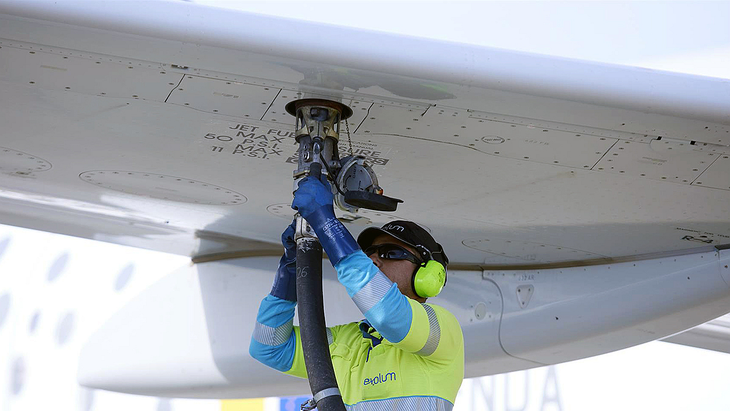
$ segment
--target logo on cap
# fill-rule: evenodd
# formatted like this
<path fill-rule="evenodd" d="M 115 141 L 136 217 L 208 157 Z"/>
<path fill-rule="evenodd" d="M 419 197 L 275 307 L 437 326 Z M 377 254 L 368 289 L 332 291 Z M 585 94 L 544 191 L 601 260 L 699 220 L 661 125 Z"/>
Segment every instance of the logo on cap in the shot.
<path fill-rule="evenodd" d="M 397 230 L 401 232 L 405 232 L 405 228 L 399 225 L 389 224 L 383 228 L 385 229 L 383 230 L 389 230 L 387 231 L 393 230 Z"/>

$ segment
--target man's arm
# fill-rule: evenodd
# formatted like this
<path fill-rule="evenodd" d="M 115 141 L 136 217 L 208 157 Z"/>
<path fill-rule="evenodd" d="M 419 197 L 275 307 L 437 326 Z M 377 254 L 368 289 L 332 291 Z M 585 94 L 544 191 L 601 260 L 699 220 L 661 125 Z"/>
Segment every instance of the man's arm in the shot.
<path fill-rule="evenodd" d="M 374 328 L 378 330 L 383 337 L 399 348 L 428 358 L 435 361 L 449 361 L 463 348 L 463 335 L 457 320 L 451 313 L 439 306 L 428 304 L 422 304 L 403 295 L 396 284 L 389 280 L 361 250 L 349 255 L 335 265 L 339 280 L 346 288 L 349 295 Z"/>
<path fill-rule="evenodd" d="M 356 241 L 340 221 L 335 218 L 332 202 L 332 194 L 326 182 L 310 176 L 300 182 L 292 206 L 299 211 L 315 231 L 330 260 L 337 272 L 339 281 L 346 287 L 348 293 L 373 327 L 377 329 L 383 337 L 403 350 L 415 353 L 434 360 L 449 360 L 459 351 L 458 346 L 463 346 L 463 337 L 458 323 L 454 316 L 443 308 L 426 304 L 421 304 L 403 295 L 395 284 L 388 279 L 361 250 Z"/>
<path fill-rule="evenodd" d="M 307 379 L 307 373 L 304 361 L 299 326 L 293 326 L 293 320 L 296 303 L 269 295 L 261 302 L 254 331 L 249 350 L 251 356 L 264 364 L 287 374 Z M 338 326 L 326 329 L 329 345 L 333 344 L 337 331 Z"/>
<path fill-rule="evenodd" d="M 281 237 L 284 248 L 284 254 L 280 260 L 270 294 L 264 298 L 260 305 L 254 330 L 251 340 L 249 350 L 250 355 L 266 365 L 283 372 L 289 371 L 292 367 L 297 345 L 301 345 L 294 330 L 293 320 L 296 303 L 296 244 L 293 238 L 295 230 L 295 220 L 285 231 Z"/>
<path fill-rule="evenodd" d="M 293 327 L 294 310 L 296 302 L 288 301 L 268 294 L 262 301 L 258 311 L 257 320 L 250 344 L 249 351 L 251 356 L 266 365 L 283 372 L 289 371 L 292 367 L 293 360 L 297 344 L 302 345 L 297 340 Z"/>
<path fill-rule="evenodd" d="M 295 229 L 295 221 L 283 233 L 281 238 L 285 251 L 279 263 L 271 292 L 261 302 L 250 344 L 249 351 L 251 356 L 266 365 L 275 369 L 291 375 L 306 378 L 307 374 L 304 362 L 299 327 L 292 326 L 297 297 L 296 292 L 296 244 L 293 238 Z M 328 340 L 331 345 L 333 341 L 333 332 L 327 327 Z"/>

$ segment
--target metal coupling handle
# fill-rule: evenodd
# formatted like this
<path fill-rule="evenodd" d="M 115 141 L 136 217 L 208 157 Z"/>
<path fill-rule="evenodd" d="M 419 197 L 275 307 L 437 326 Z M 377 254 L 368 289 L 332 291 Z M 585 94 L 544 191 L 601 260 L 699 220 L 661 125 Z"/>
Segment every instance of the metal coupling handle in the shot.
<path fill-rule="evenodd" d="M 295 231 L 294 240 L 298 242 L 301 239 L 317 239 L 316 234 L 313 229 L 304 218 L 297 214 L 296 216 Z"/>

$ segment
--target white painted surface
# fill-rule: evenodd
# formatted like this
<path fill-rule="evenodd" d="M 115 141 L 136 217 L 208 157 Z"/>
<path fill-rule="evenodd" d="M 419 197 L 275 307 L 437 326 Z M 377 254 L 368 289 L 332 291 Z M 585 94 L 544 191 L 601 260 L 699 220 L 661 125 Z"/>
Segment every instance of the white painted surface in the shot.
<path fill-rule="evenodd" d="M 0 226 L 0 245 L 9 239 L 5 252 L 0 252 L 0 297 L 10 295 L 9 311 L 0 326 L 0 362 L 8 365 L 0 374 L 0 405 L 4 411 L 23 411 L 52 408 L 75 410 L 206 411 L 221 410 L 221 402 L 216 400 L 166 399 L 83 389 L 75 381 L 79 351 L 87 338 L 106 318 L 157 280 L 187 262 L 179 257 L 22 229 Z M 555 366 L 549 379 L 546 367 L 464 381 L 456 403 L 456 410 L 514 409 L 579 411 L 584 410 L 643 410 L 655 407 L 670 411 L 692 409 L 715 411 L 727 410 L 730 403 L 725 387 L 730 367 L 730 358 L 727 354 L 659 342 L 655 342 L 625 350 Z M 57 346 L 55 332 L 60 319 L 70 311 L 76 315 L 74 329 L 65 345 Z M 47 281 L 52 264 L 67 251 L 69 256 L 68 263 L 52 283 Z M 16 394 L 12 390 L 17 377 L 12 367 L 17 358 L 23 358 L 25 364 L 22 387 Z M 277 397 L 264 401 L 264 409 L 252 407 L 253 411 L 278 411 L 287 409 Z M 119 292 L 120 275 L 131 262 L 134 270 Z M 29 330 L 32 314 L 37 311 L 40 315 L 34 333 Z M 11 276 L 6 274 L 19 272 L 24 275 Z"/>
<path fill-rule="evenodd" d="M 508 271 L 451 271 L 448 286 L 442 295 L 431 300 L 453 312 L 462 326 L 465 342 L 466 377 L 489 375 L 560 363 L 619 350 L 672 335 L 713 319 L 730 311 L 730 287 L 724 277 L 730 276 L 730 256 L 725 252 L 710 252 L 604 265 L 559 269 Z M 266 368 L 248 356 L 247 348 L 260 298 L 267 294 L 278 257 L 259 257 L 198 264 L 184 267 L 164 277 L 120 310 L 93 335 L 82 352 L 79 369 L 79 382 L 84 386 L 147 395 L 210 398 L 228 398 L 282 395 L 294 395 L 307 389 L 304 382 Z M 338 282 L 331 267 L 326 267 L 324 290 L 328 324 L 339 324 L 358 320 L 362 317 Z M 517 289 L 523 286 L 534 287 L 529 303 L 520 305 Z"/>
<path fill-rule="evenodd" d="M 545 1 L 516 2 L 504 1 L 377 1 L 343 0 L 334 7 L 328 1 L 311 1 L 307 2 L 275 1 L 195 0 L 196 3 L 229 9 L 413 36 L 533 53 L 724 78 L 730 78 L 730 30 L 725 23 L 724 16 L 730 13 L 730 4 L 726 1 L 696 3 L 665 1 L 641 2 L 589 2 Z"/>
<path fill-rule="evenodd" d="M 220 10 L 184 3 L 154 2 L 143 8 L 124 2 L 7 2 L 0 4 L 0 57 L 3 103 L 0 120 L 5 125 L 1 148 L 13 155 L 0 155 L 2 222 L 190 256 L 250 249 L 251 240 L 260 241 L 259 249 L 275 249 L 282 215 L 271 208 L 291 201 L 291 160 L 296 148 L 282 106 L 299 95 L 341 99 L 356 110 L 350 125 L 355 148 L 370 159 L 387 194 L 406 200 L 396 214 L 426 224 L 444 244 L 453 262 L 507 265 L 560 262 L 679 250 L 704 245 L 686 236 L 722 244 L 730 241 L 730 181 L 723 171 L 730 144 L 730 82 L 723 80 L 586 62 L 400 36 Z M 16 159 L 33 157 L 42 170 L 31 171 Z M 350 227 L 355 233 L 376 219 L 361 219 Z M 220 188 L 222 196 L 208 194 Z"/>

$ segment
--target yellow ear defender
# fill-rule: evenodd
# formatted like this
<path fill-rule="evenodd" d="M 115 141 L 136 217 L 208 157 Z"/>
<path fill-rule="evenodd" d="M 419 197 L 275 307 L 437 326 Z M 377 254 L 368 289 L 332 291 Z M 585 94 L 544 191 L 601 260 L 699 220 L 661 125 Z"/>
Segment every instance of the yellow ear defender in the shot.
<path fill-rule="evenodd" d="M 412 277 L 412 287 L 418 297 L 426 298 L 435 297 L 440 293 L 446 282 L 446 270 L 443 264 L 433 259 L 431 252 L 425 246 L 419 245 L 415 247 L 418 250 L 423 262 L 415 271 Z"/>

